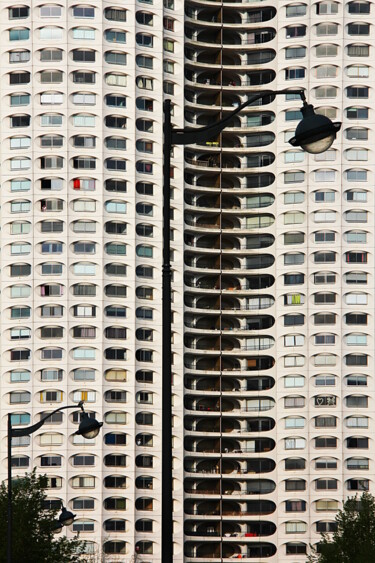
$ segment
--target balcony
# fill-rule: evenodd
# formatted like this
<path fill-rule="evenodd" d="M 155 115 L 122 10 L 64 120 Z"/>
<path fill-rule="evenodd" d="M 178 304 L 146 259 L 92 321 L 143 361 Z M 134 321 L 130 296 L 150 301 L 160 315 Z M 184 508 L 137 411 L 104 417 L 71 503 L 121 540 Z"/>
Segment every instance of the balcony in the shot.
<path fill-rule="evenodd" d="M 198 274 L 192 278 L 191 274 L 186 274 L 185 279 L 185 283 L 188 287 L 211 291 L 230 292 L 236 291 L 241 292 L 245 292 L 249 290 L 256 290 L 267 289 L 273 286 L 275 279 L 273 276 L 266 274 L 255 275 L 251 276 L 247 275 L 240 278 L 223 274 L 212 276 L 204 275 L 202 276 Z"/>
<path fill-rule="evenodd" d="M 273 398 L 265 397 L 259 397 L 247 399 L 222 398 L 221 400 L 214 397 L 209 397 L 199 398 L 192 395 L 185 397 L 185 407 L 187 410 L 204 412 L 220 412 L 224 415 L 234 413 L 241 412 L 245 413 L 250 412 L 257 412 L 268 411 L 274 408 L 275 402 Z"/>
<path fill-rule="evenodd" d="M 255 331 L 264 330 L 270 328 L 274 325 L 275 321 L 274 316 L 262 314 L 245 316 L 241 320 L 239 316 L 223 316 L 214 314 L 209 316 L 185 314 L 185 327 L 194 329 L 198 331 L 228 331 L 226 330 Z"/>
<path fill-rule="evenodd" d="M 210 501 L 190 500 L 185 501 L 185 513 L 188 515 L 220 516 L 220 507 L 222 516 L 228 516 L 236 518 L 250 516 L 262 516 L 271 514 L 275 511 L 276 507 L 274 502 L 267 500 L 251 500 L 239 502 L 228 500 L 214 500 Z"/>
<path fill-rule="evenodd" d="M 275 427 L 275 423 L 274 419 L 266 417 L 252 418 L 249 419 L 245 417 L 240 420 L 237 414 L 236 418 L 225 417 L 225 418 L 218 417 L 200 418 L 189 416 L 185 417 L 184 427 L 187 431 L 206 434 L 224 434 L 232 436 L 241 435 L 245 437 L 245 434 L 249 433 L 270 431 Z"/>
<path fill-rule="evenodd" d="M 274 305 L 274 299 L 271 295 L 257 296 L 245 298 L 224 295 L 214 296 L 208 296 L 198 297 L 193 294 L 186 293 L 184 301 L 186 307 L 193 309 L 207 310 L 211 313 L 221 311 L 223 315 L 227 312 L 232 315 L 235 312 L 261 310 L 268 309 Z M 255 346 L 254 349 L 262 349 L 262 347 Z"/>
<path fill-rule="evenodd" d="M 223 522 L 221 523 L 214 520 L 201 522 L 193 522 L 189 520 L 185 524 L 185 534 L 192 537 L 197 536 L 206 537 L 208 538 L 222 536 L 226 538 L 243 538 L 266 537 L 273 535 L 276 531 L 276 525 L 272 522 L 263 521 L 234 523 L 235 522 Z"/>
<path fill-rule="evenodd" d="M 233 169 L 246 170 L 252 168 L 260 168 L 269 166 L 274 162 L 275 156 L 273 153 L 262 153 L 258 154 L 252 153 L 247 155 L 246 158 L 240 158 L 223 152 L 221 154 L 203 154 L 200 156 L 194 155 L 187 153 L 185 155 L 185 163 L 194 167 L 213 168 Z"/>
<path fill-rule="evenodd" d="M 217 460 L 213 459 L 206 459 L 200 460 L 195 457 L 195 458 L 191 460 L 187 457 L 185 459 L 185 471 L 196 474 L 211 475 L 219 474 L 228 475 L 239 475 L 243 476 L 255 474 L 268 473 L 274 471 L 276 464 L 274 460 L 266 458 L 249 459 L 241 460 L 241 461 L 225 458 L 221 458 Z"/>
<path fill-rule="evenodd" d="M 189 452 L 216 454 L 224 454 L 233 455 L 271 452 L 274 448 L 276 443 L 270 438 L 262 438 L 258 437 L 251 439 L 227 438 L 229 437 L 199 439 L 201 438 L 186 437 L 185 442 L 185 449 Z"/>
<path fill-rule="evenodd" d="M 258 495 L 264 495 L 272 493 L 276 489 L 276 485 L 274 481 L 267 479 L 251 479 L 244 481 L 237 481 L 226 479 L 194 480 L 190 479 L 186 479 L 184 485 L 184 492 L 193 495 L 225 495 L 241 496 Z"/>
<path fill-rule="evenodd" d="M 206 543 L 192 542 L 186 542 L 184 552 L 186 557 L 192 557 L 195 559 L 201 559 L 204 561 L 207 559 L 218 559 L 219 561 L 226 560 L 240 559 L 267 558 L 272 557 L 276 552 L 276 547 L 270 543 L 257 543 L 253 546 L 240 543 L 233 544 L 228 542 L 220 543 L 210 542 Z"/>

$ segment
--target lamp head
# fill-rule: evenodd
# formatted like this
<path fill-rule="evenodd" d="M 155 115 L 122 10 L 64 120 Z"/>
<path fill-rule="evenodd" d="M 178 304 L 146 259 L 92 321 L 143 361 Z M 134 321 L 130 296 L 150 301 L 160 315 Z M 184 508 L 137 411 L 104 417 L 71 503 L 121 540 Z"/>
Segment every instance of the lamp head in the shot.
<path fill-rule="evenodd" d="M 316 114 L 312 105 L 305 103 L 301 109 L 303 118 L 298 125 L 295 132 L 295 136 L 289 141 L 292 146 L 296 147 L 300 147 L 308 153 L 317 154 L 324 152 L 331 147 L 341 126 L 340 122 L 333 123 L 329 118 L 323 115 Z"/>
<path fill-rule="evenodd" d="M 94 418 L 90 418 L 87 413 L 83 412 L 82 415 L 82 419 L 80 423 L 78 431 L 75 434 L 80 435 L 88 439 L 92 439 L 96 437 L 99 433 L 100 429 L 103 425 L 103 423 L 98 421 Z"/>
<path fill-rule="evenodd" d="M 75 518 L 75 514 L 69 511 L 63 506 L 59 518 L 59 522 L 61 526 L 70 526 L 73 522 Z"/>

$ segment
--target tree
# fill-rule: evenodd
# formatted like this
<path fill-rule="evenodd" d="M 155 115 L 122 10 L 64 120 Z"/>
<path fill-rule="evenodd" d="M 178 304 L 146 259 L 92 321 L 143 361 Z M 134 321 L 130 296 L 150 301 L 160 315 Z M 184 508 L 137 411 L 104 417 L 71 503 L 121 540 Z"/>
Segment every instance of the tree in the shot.
<path fill-rule="evenodd" d="M 314 549 L 308 559 L 308 563 L 375 563 L 375 497 L 368 493 L 363 493 L 359 499 L 357 496 L 349 498 L 344 504 L 343 510 L 338 511 L 336 517 L 337 529 L 330 538 L 327 534 L 322 534 L 322 538 L 318 545 L 318 549 Z"/>
<path fill-rule="evenodd" d="M 58 517 L 59 509 L 50 509 L 45 507 L 47 476 L 36 475 L 35 470 L 33 472 L 13 481 L 13 500 L 12 504 L 13 510 L 13 561 L 19 563 L 76 563 L 81 562 L 80 554 L 84 549 L 85 543 L 76 539 L 69 539 L 65 537 L 56 537 L 54 531 Z M 7 535 L 7 485 L 3 482 L 0 487 L 0 538 L 0 563 L 6 563 Z"/>

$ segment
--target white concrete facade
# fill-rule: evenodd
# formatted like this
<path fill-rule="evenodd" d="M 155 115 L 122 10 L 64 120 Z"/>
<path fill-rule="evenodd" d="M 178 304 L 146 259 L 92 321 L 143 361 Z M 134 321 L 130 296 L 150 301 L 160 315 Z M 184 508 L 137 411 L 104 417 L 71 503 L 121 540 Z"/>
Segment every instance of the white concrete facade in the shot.
<path fill-rule="evenodd" d="M 374 493 L 374 378 L 371 370 L 374 354 L 374 193 L 374 1 L 293 2 L 282 0 L 236 2 L 203 0 L 89 1 L 1 1 L 1 124 L 1 323 L 0 480 L 6 477 L 6 416 L 14 412 L 13 423 L 26 425 L 39 420 L 40 414 L 85 398 L 87 408 L 105 423 L 99 437 L 87 443 L 74 437 L 78 421 L 71 411 L 45 425 L 31 440 L 13 445 L 15 474 L 36 466 L 51 477 L 49 498 L 62 501 L 78 515 L 68 535 L 80 532 L 94 551 L 104 549 L 108 561 L 160 563 L 161 491 L 161 415 L 162 100 L 171 97 L 176 127 L 203 125 L 224 116 L 255 91 L 303 88 L 317 110 L 344 124 L 330 151 L 315 157 L 291 148 L 288 141 L 299 120 L 300 99 L 282 95 L 246 109 L 221 136 L 205 145 L 174 148 L 172 174 L 174 466 L 175 563 L 224 563 L 233 560 L 304 563 L 309 544 L 317 541 L 321 530 L 331 531 L 335 513 L 345 497 L 367 489 Z"/>

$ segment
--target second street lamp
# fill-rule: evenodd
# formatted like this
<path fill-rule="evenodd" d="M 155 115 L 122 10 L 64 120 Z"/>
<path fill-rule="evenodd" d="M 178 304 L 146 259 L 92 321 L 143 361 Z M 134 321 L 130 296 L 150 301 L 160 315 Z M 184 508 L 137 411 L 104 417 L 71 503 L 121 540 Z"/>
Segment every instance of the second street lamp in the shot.
<path fill-rule="evenodd" d="M 52 415 L 65 409 L 80 408 L 82 413 L 82 417 L 77 434 L 89 439 L 95 438 L 98 434 L 103 423 L 98 421 L 94 418 L 92 418 L 84 411 L 83 400 L 76 405 L 69 405 L 58 408 L 45 416 L 38 422 L 26 428 L 12 428 L 12 413 L 8 413 L 8 435 L 7 439 L 8 453 L 8 498 L 7 513 L 8 517 L 7 528 L 7 563 L 12 563 L 12 438 L 19 437 L 29 436 L 42 427 L 46 420 L 48 420 Z M 56 523 L 56 532 L 60 529 L 62 525 L 70 525 L 74 519 L 74 515 L 62 505 L 62 511 L 58 521 Z"/>
<path fill-rule="evenodd" d="M 70 526 L 73 522 L 76 515 L 66 509 L 66 507 L 62 506 L 61 515 L 60 513 L 59 519 L 59 523 L 63 526 Z"/>
<path fill-rule="evenodd" d="M 333 123 L 329 118 L 315 113 L 313 106 L 306 102 L 304 90 L 284 90 L 259 92 L 249 97 L 247 101 L 242 104 L 222 119 L 204 127 L 179 129 L 172 126 L 171 121 L 171 100 L 165 100 L 164 105 L 163 184 L 163 263 L 162 286 L 162 440 L 162 563 L 173 563 L 173 488 L 172 465 L 172 316 L 171 306 L 172 300 L 172 283 L 170 240 L 171 190 L 170 180 L 171 176 L 171 150 L 174 145 L 182 145 L 202 143 L 215 138 L 227 127 L 232 126 L 233 117 L 258 100 L 271 96 L 291 94 L 299 95 L 303 103 L 301 110 L 302 119 L 298 125 L 294 137 L 289 141 L 293 146 L 300 147 L 307 152 L 315 154 L 327 151 L 334 141 L 342 123 Z"/>
<path fill-rule="evenodd" d="M 333 123 L 327 116 L 316 114 L 312 105 L 307 104 L 305 100 L 301 111 L 303 118 L 296 128 L 295 135 L 289 142 L 294 147 L 300 147 L 308 153 L 317 154 L 324 152 L 330 148 L 336 137 L 337 132 L 341 129 L 341 123 L 337 122 Z"/>

